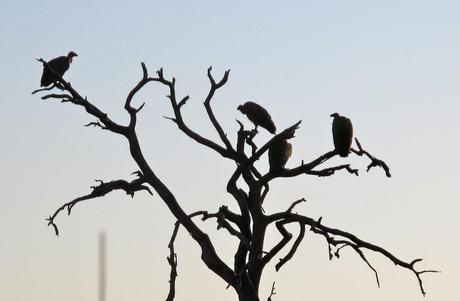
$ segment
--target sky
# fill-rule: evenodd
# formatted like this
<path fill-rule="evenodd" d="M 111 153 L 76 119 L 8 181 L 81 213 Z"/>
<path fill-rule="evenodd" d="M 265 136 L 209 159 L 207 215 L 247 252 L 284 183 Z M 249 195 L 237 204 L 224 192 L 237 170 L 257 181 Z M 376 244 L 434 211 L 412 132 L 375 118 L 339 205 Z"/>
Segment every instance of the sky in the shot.
<path fill-rule="evenodd" d="M 330 113 L 338 112 L 352 119 L 356 135 L 367 150 L 389 163 L 393 178 L 386 178 L 380 169 L 365 172 L 368 161 L 361 157 L 336 158 L 326 165 L 350 163 L 361 171 L 359 178 L 343 172 L 326 179 L 308 176 L 274 181 L 264 206 L 267 213 L 285 210 L 291 202 L 304 196 L 308 201 L 297 212 L 316 218 L 322 216 L 324 224 L 345 230 L 383 247 L 405 261 L 423 257 L 419 269 L 439 269 L 443 273 L 423 275 L 427 297 L 421 296 L 415 276 L 377 253 L 365 252 L 380 274 L 381 288 L 377 287 L 373 274 L 354 252 L 345 250 L 339 260 L 329 261 L 325 240 L 309 232 L 292 261 L 276 274 L 272 264 L 266 270 L 260 289 L 262 298 L 268 297 L 273 280 L 277 282 L 275 300 L 393 300 L 459 301 L 460 235 L 458 179 L 460 143 L 458 137 L 460 62 L 460 5 L 458 1 L 283 1 L 141 1 L 132 2 L 94 1 L 2 1 L 0 5 L 1 103 L 0 236 L 0 299 L 12 301 L 35 300 L 97 300 L 97 242 L 100 231 L 107 232 L 108 263 L 107 300 L 165 300 L 168 288 L 167 246 L 175 220 L 159 197 L 140 192 L 133 198 L 118 192 L 77 205 L 70 216 L 63 214 L 56 219 L 62 234 L 57 238 L 44 220 L 62 204 L 88 192 L 95 180 L 132 179 L 131 173 L 136 170 L 125 140 L 108 132 L 82 126 L 94 120 L 79 107 L 45 100 L 29 93 L 38 87 L 42 69 L 36 58 L 50 59 L 72 50 L 79 54 L 64 77 L 83 95 L 118 122 L 126 123 L 129 117 L 123 109 L 124 98 L 141 77 L 140 62 L 145 62 L 151 75 L 162 66 L 166 76 L 177 78 L 177 95 L 192 97 L 182 111 L 188 125 L 205 136 L 218 140 L 202 104 L 209 86 L 205 71 L 211 64 L 216 78 L 231 68 L 229 82 L 216 94 L 213 102 L 215 113 L 231 140 L 236 141 L 237 118 L 250 127 L 250 122 L 235 109 L 249 99 L 266 106 L 280 130 L 302 119 L 302 124 L 292 142 L 294 153 L 286 167 L 293 167 L 333 149 Z M 138 132 L 144 153 L 156 173 L 173 192 L 187 213 L 204 209 L 215 212 L 221 204 L 236 208 L 224 187 L 235 165 L 188 138 L 163 116 L 172 116 L 164 87 L 152 83 L 140 92 L 134 102 L 147 104 L 139 115 Z M 236 300 L 236 294 L 202 264 L 197 245 L 182 228 L 177 240 L 178 272 L 176 300 Z M 211 221 L 198 224 L 211 236 L 221 257 L 230 264 L 236 243 Z M 275 244 L 280 238 L 273 228 L 266 245 Z M 271 136 L 262 130 L 256 141 L 260 146 Z M 266 157 L 257 163 L 261 170 L 267 169 Z"/>

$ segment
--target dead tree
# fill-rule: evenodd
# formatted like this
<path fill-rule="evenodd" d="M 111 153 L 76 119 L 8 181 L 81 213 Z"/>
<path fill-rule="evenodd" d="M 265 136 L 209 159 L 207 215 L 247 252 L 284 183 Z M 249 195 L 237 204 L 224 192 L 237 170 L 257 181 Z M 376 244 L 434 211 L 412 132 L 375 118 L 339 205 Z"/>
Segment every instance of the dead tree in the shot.
<path fill-rule="evenodd" d="M 289 224 L 298 224 L 299 231 L 291 247 L 275 266 L 277 271 L 294 256 L 307 230 L 324 237 L 328 245 L 329 258 L 339 257 L 340 250 L 347 247 L 353 249 L 372 270 L 379 286 L 378 273 L 365 256 L 368 251 L 380 253 L 396 265 L 406 269 L 414 274 L 419 283 L 421 293 L 425 295 L 421 275 L 436 270 L 419 270 L 414 266 L 423 259 L 408 261 L 402 260 L 383 248 L 363 240 L 351 233 L 323 224 L 321 218 L 313 218 L 293 212 L 293 208 L 306 200 L 302 199 L 294 201 L 285 211 L 268 214 L 264 212 L 262 205 L 269 191 L 271 181 L 277 178 L 293 178 L 304 174 L 320 177 L 327 177 L 339 172 L 347 172 L 358 177 L 358 170 L 347 164 L 323 168 L 324 163 L 338 154 L 334 151 L 329 151 L 308 162 L 303 162 L 295 168 L 270 171 L 265 174 L 258 169 L 255 163 L 277 139 L 291 139 L 302 122 L 297 122 L 280 132 L 259 148 L 252 140 L 258 132 L 246 130 L 241 122 L 236 137 L 236 142 L 232 143 L 213 112 L 211 101 L 217 90 L 225 85 L 229 77 L 230 70 L 226 71 L 221 79 L 216 81 L 211 72 L 211 66 L 207 71 L 207 76 L 210 82 L 210 89 L 204 101 L 204 106 L 211 123 L 217 132 L 221 141 L 214 141 L 201 135 L 188 126 L 180 110 L 188 102 L 189 96 L 181 97 L 177 95 L 175 78 L 169 79 L 165 77 L 163 69 L 157 71 L 155 77 L 150 77 L 144 63 L 142 63 L 142 77 L 138 84 L 131 89 L 123 105 L 130 118 L 126 126 L 113 120 L 74 88 L 50 67 L 46 61 L 40 59 L 44 67 L 52 71 L 59 80 L 56 86 L 62 92 L 43 95 L 42 99 L 54 99 L 82 107 L 86 112 L 94 117 L 95 121 L 85 125 L 96 127 L 121 136 L 127 139 L 130 153 L 140 169 L 134 173 L 137 177 L 131 181 L 119 179 L 108 182 L 98 181 L 98 185 L 92 187 L 89 193 L 62 205 L 47 219 L 48 225 L 53 227 L 56 235 L 60 234 L 55 219 L 62 210 L 70 214 L 73 207 L 79 202 L 103 196 L 115 190 L 123 190 L 132 197 L 136 192 L 144 190 L 152 195 L 154 190 L 177 220 L 169 245 L 170 254 L 168 260 L 171 269 L 169 294 L 166 300 L 174 300 L 177 262 L 174 244 L 179 227 L 184 227 L 201 249 L 201 258 L 204 264 L 236 292 L 240 301 L 261 301 L 259 287 L 264 269 L 287 245 L 294 235 L 285 228 Z M 222 157 L 235 162 L 236 167 L 227 184 L 226 190 L 235 199 L 239 211 L 233 213 L 227 206 L 221 206 L 215 213 L 206 210 L 190 213 L 184 211 L 174 194 L 162 181 L 146 160 L 140 146 L 136 130 L 137 114 L 144 107 L 145 103 L 136 108 L 132 103 L 136 93 L 149 83 L 158 83 L 168 89 L 168 96 L 173 112 L 173 117 L 166 117 L 176 124 L 180 131 L 198 143 L 212 150 Z M 239 242 L 232 264 L 226 263 L 221 259 L 208 235 L 200 228 L 197 217 L 204 221 L 215 219 L 218 227 L 224 229 Z M 380 167 L 385 171 L 387 178 L 391 176 L 387 164 L 366 151 L 356 138 L 357 149 L 351 149 L 354 154 L 367 157 L 370 161 L 367 171 L 374 167 Z M 267 246 L 264 239 L 268 229 L 276 229 L 282 238 L 273 246 Z M 274 283 L 268 300 L 275 294 Z"/>

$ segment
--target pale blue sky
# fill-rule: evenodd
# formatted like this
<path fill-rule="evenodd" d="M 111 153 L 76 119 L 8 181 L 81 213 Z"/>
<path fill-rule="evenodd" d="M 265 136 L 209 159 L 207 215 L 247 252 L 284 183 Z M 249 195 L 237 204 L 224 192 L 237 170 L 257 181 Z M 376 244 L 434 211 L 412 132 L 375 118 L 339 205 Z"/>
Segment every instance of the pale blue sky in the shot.
<path fill-rule="evenodd" d="M 151 73 L 163 66 L 167 76 L 176 76 L 178 94 L 192 96 L 183 113 L 191 127 L 209 137 L 216 138 L 201 104 L 209 86 L 205 69 L 213 64 L 216 77 L 230 67 L 230 80 L 213 101 L 216 113 L 230 137 L 235 138 L 235 117 L 248 123 L 235 107 L 251 98 L 269 109 L 279 129 L 304 120 L 293 142 L 294 153 L 288 167 L 313 158 L 332 148 L 330 113 L 339 112 L 353 119 L 356 135 L 367 149 L 390 164 L 393 176 L 388 180 L 380 169 L 365 174 L 366 160 L 361 158 L 335 159 L 332 163 L 350 162 L 362 170 L 359 178 L 342 173 L 330 178 L 301 177 L 292 181 L 278 180 L 273 183 L 265 209 L 269 212 L 284 209 L 294 200 L 304 196 L 309 202 L 299 211 L 313 217 L 323 216 L 324 224 L 348 230 L 369 241 L 377 243 L 406 260 L 423 257 L 421 268 L 442 269 L 442 274 L 424 276 L 427 298 L 422 298 L 414 275 L 378 255 L 368 254 L 381 276 L 382 287 L 378 290 L 372 273 L 354 252 L 345 251 L 341 259 L 328 262 L 326 242 L 310 233 L 289 266 L 277 273 L 269 266 L 261 290 L 268 296 L 272 281 L 278 282 L 276 300 L 335 300 L 428 300 L 457 301 L 460 297 L 458 284 L 460 239 L 458 234 L 460 209 L 457 173 L 460 167 L 458 133 L 460 65 L 460 3 L 456 1 L 283 1 L 225 1 L 141 1 L 123 4 L 110 1 L 2 1 L 0 5 L 1 103 L 2 150 L 0 177 L 2 196 L 0 203 L 0 299 L 12 301 L 35 300 L 97 300 L 97 235 L 103 229 L 108 234 L 108 300 L 163 300 L 168 288 L 167 244 L 174 220 L 159 198 L 140 193 L 133 200 L 120 192 L 76 206 L 71 216 L 62 215 L 57 221 L 63 234 L 57 239 L 43 220 L 64 202 L 88 192 L 93 180 L 127 178 L 136 169 L 123 139 L 102 131 L 81 126 L 93 120 L 77 106 L 42 101 L 29 93 L 39 86 L 41 67 L 34 58 L 49 59 L 73 50 L 79 54 L 66 77 L 80 92 L 121 123 L 127 120 L 122 100 L 141 76 L 140 62 L 145 61 Z M 173 191 L 186 210 L 216 209 L 223 204 L 234 206 L 224 187 L 234 165 L 185 137 L 173 124 L 160 116 L 171 115 L 164 88 L 153 85 L 146 88 L 135 101 L 148 103 L 139 116 L 139 133 L 144 151 L 156 172 Z M 201 264 L 197 245 L 182 231 L 178 240 L 179 271 L 177 300 L 235 300 L 235 294 Z M 216 232 L 214 222 L 202 226 L 215 238 L 222 257 L 231 263 L 233 246 L 224 232 Z M 278 233 L 267 238 L 272 243 L 279 239 Z M 270 136 L 260 133 L 259 145 Z M 206 290 L 196 288 L 199 282 Z"/>

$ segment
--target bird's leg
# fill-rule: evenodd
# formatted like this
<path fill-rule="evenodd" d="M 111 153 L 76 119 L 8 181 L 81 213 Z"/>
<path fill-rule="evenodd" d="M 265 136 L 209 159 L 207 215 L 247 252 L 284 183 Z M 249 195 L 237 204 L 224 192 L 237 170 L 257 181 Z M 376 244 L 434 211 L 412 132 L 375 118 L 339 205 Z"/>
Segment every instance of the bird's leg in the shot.
<path fill-rule="evenodd" d="M 67 89 L 59 82 L 54 83 L 54 85 L 59 89 L 63 91 Z"/>

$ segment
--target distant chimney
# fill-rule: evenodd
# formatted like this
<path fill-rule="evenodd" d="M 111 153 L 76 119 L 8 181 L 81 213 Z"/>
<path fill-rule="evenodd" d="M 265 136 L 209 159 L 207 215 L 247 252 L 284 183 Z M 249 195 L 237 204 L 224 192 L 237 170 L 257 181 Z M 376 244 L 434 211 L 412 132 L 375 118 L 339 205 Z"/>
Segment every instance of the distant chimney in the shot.
<path fill-rule="evenodd" d="M 98 300 L 101 301 L 106 301 L 106 237 L 105 232 L 101 232 L 99 235 L 99 283 Z"/>

